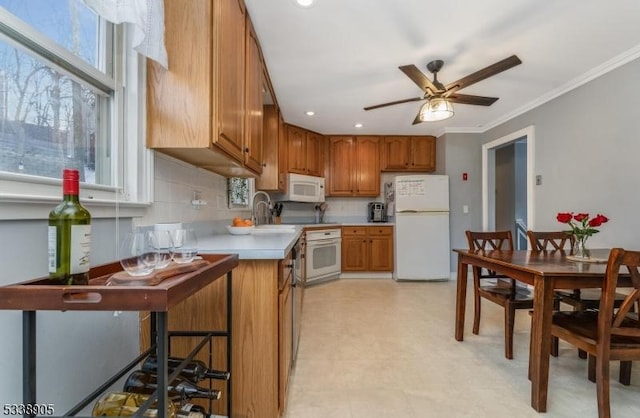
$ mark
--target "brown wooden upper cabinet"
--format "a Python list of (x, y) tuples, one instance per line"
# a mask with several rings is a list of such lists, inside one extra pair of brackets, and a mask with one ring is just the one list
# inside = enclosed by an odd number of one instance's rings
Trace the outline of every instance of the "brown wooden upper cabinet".
[(329, 147), (327, 181), (328, 186), (327, 195), (332, 196), (363, 196), (376, 197), (380, 195), (380, 136), (331, 136), (329, 140)]
[(263, 106), (264, 115), (263, 120), (263, 137), (264, 161), (262, 173), (256, 180), (256, 189), (260, 190), (286, 192), (286, 177), (287, 169), (286, 165), (288, 153), (286, 139), (286, 135), (283, 118), (276, 105), (271, 104), (267, 104)]
[(288, 172), (316, 176), (323, 176), (324, 166), (324, 137), (317, 133), (292, 125), (287, 125), (288, 165)]
[[(258, 75), (263, 73), (259, 46), (246, 16), (245, 6), (243, 0), (165, 0), (165, 41), (170, 67), (168, 71), (152, 61), (148, 61), (148, 94), (147, 98), (148, 122), (147, 146), (202, 168), (227, 176), (254, 176), (261, 171), (262, 103), (257, 105), (263, 82), (258, 82)], [(250, 110), (258, 110), (256, 117), (247, 116)]]
[(383, 139), (381, 159), (382, 171), (432, 172), (436, 170), (436, 138), (432, 136), (385, 136)]
[(247, 15), (246, 22), (246, 43), (245, 100), (245, 116), (246, 138), (244, 152), (244, 165), (257, 173), (261, 173), (263, 168), (263, 62), (259, 46), (259, 43), (252, 25)]

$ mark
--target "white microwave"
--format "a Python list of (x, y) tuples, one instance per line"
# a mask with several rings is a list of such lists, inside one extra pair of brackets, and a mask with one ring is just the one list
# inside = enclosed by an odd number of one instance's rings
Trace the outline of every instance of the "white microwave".
[(322, 177), (311, 176), (292, 173), (288, 174), (287, 190), (284, 197), (286, 201), (319, 203), (325, 201), (325, 179)]

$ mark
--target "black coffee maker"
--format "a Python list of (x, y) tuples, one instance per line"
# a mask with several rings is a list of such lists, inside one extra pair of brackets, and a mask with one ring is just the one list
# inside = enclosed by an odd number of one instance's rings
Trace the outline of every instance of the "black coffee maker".
[(386, 222), (387, 219), (386, 214), (385, 204), (381, 202), (370, 202), (368, 205), (368, 222)]

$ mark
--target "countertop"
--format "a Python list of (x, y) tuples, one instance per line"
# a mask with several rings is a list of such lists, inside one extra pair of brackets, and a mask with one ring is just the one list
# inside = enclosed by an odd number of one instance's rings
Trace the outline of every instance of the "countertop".
[(278, 260), (283, 259), (293, 247), (295, 243), (305, 229), (336, 228), (343, 226), (394, 226), (392, 222), (372, 222), (346, 221), (347, 222), (307, 223), (295, 224), (294, 232), (280, 232), (243, 235), (233, 235), (226, 233), (213, 234), (198, 238), (199, 252), (205, 254), (238, 254), (239, 259), (269, 259)]
[(285, 232), (263, 233), (255, 235), (233, 235), (224, 233), (206, 236), (198, 239), (199, 252), (205, 254), (238, 254), (239, 259), (283, 259), (293, 247), (303, 230), (303, 226), (296, 226), (293, 232)]

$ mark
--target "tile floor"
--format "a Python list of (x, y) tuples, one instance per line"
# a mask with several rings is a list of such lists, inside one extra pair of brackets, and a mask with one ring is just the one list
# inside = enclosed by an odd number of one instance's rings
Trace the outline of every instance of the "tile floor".
[[(490, 302), (484, 303), (479, 337), (471, 333), (471, 316), (468, 308), (464, 342), (456, 342), (453, 336), (455, 282), (400, 282), (378, 279), (343, 279), (312, 286), (306, 289), (298, 358), (292, 376), (286, 418), (330, 418), (525, 417), (597, 417), (595, 385), (586, 379), (586, 361), (578, 358), (577, 351), (561, 342), (560, 357), (551, 359), (548, 410), (547, 414), (538, 414), (530, 406), (530, 386), (527, 377), (527, 359), (530, 321), (527, 312), (519, 311), (516, 321), (514, 350), (516, 359), (509, 361), (503, 357), (503, 310)], [(617, 382), (618, 367), (615, 362), (612, 366), (612, 417), (640, 417), (640, 364), (634, 364), (631, 387), (624, 387)]]

